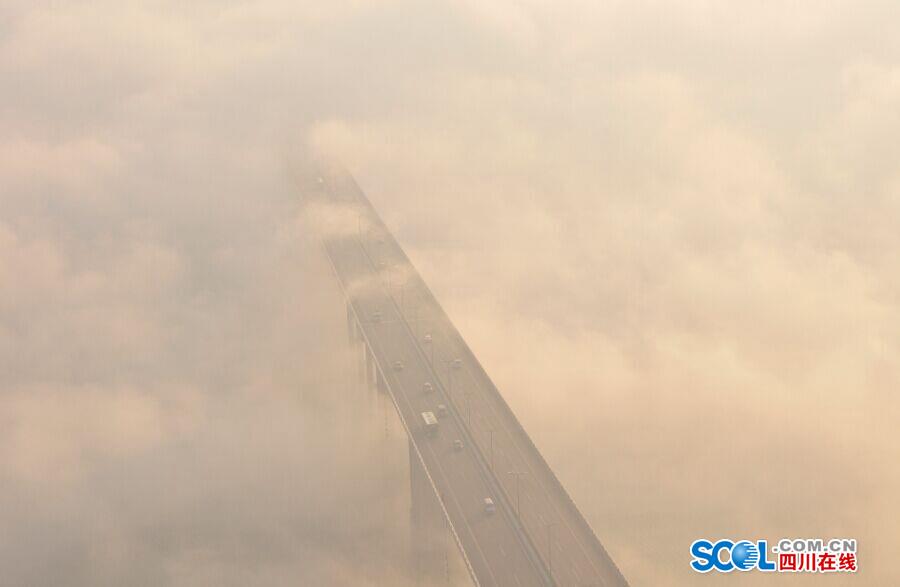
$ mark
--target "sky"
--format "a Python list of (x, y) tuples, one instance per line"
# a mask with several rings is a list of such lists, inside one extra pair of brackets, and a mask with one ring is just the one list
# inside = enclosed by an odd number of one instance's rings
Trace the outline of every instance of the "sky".
[[(340, 161), (365, 189), (632, 585), (694, 585), (687, 547), (699, 537), (856, 537), (860, 544), (859, 586), (900, 583), (891, 559), (900, 538), (900, 399), (900, 40), (895, 33), (900, 5), (891, 1), (802, 1), (776, 6), (696, 0), (639, 2), (213, 2), (5, 1), (0, 6), (0, 527), (0, 564), (14, 585), (405, 584), (406, 447), (388, 409), (364, 390), (351, 372), (340, 298), (293, 180), (310, 153)], [(710, 584), (757, 585), (766, 580), (751, 573), (703, 579)], [(783, 583), (813, 584), (817, 577), (779, 577)]]

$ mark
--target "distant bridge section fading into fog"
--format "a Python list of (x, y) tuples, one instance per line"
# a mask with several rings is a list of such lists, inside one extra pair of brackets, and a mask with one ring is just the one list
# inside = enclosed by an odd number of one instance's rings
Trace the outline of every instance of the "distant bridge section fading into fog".
[(481, 586), (627, 586), (626, 581), (446, 314), (354, 180), (342, 171), (311, 176), (305, 190), (311, 202), (321, 206), (325, 216), (324, 249), (346, 297), (348, 336), (359, 351), (359, 369), (373, 388), (390, 396), (409, 438), (412, 531), (416, 565), (421, 576), (441, 577), (445, 564), (442, 550), (448, 537), (455, 542), (473, 584)]

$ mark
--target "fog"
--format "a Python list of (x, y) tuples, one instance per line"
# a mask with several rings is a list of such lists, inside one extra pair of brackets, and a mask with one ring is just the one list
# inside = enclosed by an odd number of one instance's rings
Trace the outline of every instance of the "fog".
[[(800, 2), (771, 8), (699, 1), (630, 3), (398, 2), (42, 2), (7, 0), (0, 10), (0, 569), (12, 585), (404, 585), (407, 560), (406, 446), (386, 406), (360, 386), (346, 342), (341, 296), (322, 256), (295, 175), (311, 154), (338, 160), (357, 177), (632, 585), (694, 585), (687, 547), (696, 538), (855, 537), (860, 544), (859, 586), (900, 582), (890, 556), (900, 540), (900, 399), (900, 43), (893, 29), (900, 16), (896, 2)], [(703, 578), (713, 584), (756, 585), (769, 579), (757, 572)], [(779, 582), (813, 584), (817, 577), (781, 576)]]

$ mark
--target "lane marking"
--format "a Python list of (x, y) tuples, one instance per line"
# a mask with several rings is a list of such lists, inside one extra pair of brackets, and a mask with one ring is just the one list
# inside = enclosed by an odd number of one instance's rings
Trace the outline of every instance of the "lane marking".
[[(471, 536), (472, 540), (479, 552), (491, 577), (496, 584), (500, 584), (497, 580), (496, 576), (489, 562), (491, 559), (487, 557), (481, 547), (480, 542), (476, 537), (474, 531), (468, 521), (466, 516), (462, 514), (462, 518), (468, 532)], [(441, 474), (444, 479), (444, 483), (449, 487), (453, 487), (453, 484), (448, 481), (447, 475), (440, 460), (432, 446), (426, 442), (425, 445)], [(401, 392), (398, 394), (394, 394), (389, 383), (388, 388), (396, 406), (396, 395), (401, 395), (404, 402), (415, 417), (415, 410), (406, 392)], [(376, 346), (381, 355), (387, 358), (387, 354), (383, 345), (380, 340), (376, 340), (377, 345), (373, 345), (371, 340), (365, 331), (367, 325), (362, 327), (366, 339), (372, 347)], [(370, 301), (379, 301), (378, 298), (390, 298), (382, 292), (370, 292)], [(400, 379), (400, 374), (392, 371), (388, 373), (403, 390), (404, 387)], [(453, 500), (459, 512), (463, 514), (464, 510), (460, 505), (457, 499), (454, 491), (450, 491)], [(356, 305), (360, 306), (364, 305), (366, 298), (362, 293), (356, 296)], [(384, 321), (387, 323), (393, 323), (402, 324), (402, 320), (398, 320)], [(408, 428), (404, 423), (404, 427), (407, 427), (408, 435), (413, 438), (412, 430)], [(414, 445), (418, 449), (419, 444), (413, 440)], [(407, 336), (403, 336), (399, 339), (406, 340)], [(351, 305), (354, 304), (353, 298), (351, 298)], [(381, 373), (387, 379), (388, 375)], [(376, 295), (379, 293), (383, 295), (380, 296)], [(415, 352), (413, 354), (417, 356)]]
[[(571, 527), (566, 517), (562, 515), (551, 497), (551, 493), (546, 488), (542, 480), (535, 478), (542, 491), (543, 495), (547, 497), (548, 504), (567, 530), (590, 566), (591, 566), (603, 585), (606, 584), (603, 574), (588, 554), (584, 545)], [(487, 407), (493, 417), (493, 422), (503, 422), (502, 418), (498, 418), (493, 403), (476, 376), (471, 371), (467, 362), (463, 362), (461, 371), (467, 375), (474, 388), (478, 389), (480, 398)], [(513, 447), (521, 460), (529, 470), (527, 471), (532, 477), (536, 477), (531, 462), (524, 455), (520, 446), (513, 440), (512, 435), (505, 425), (501, 425), (496, 428), (502, 430)], [(452, 351), (455, 346), (449, 338), (443, 327), (432, 331), (432, 345), (437, 345), (435, 334), (438, 334)], [(445, 362), (445, 358), (437, 353), (437, 347), (435, 347), (435, 358)], [(441, 320), (436, 316), (435, 323), (446, 322)], [(480, 418), (480, 413), (475, 417)]]

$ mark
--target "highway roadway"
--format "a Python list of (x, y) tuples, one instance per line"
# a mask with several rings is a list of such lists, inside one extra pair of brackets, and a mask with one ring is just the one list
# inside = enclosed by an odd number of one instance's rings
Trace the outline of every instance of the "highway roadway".
[[(453, 446), (454, 440), (467, 438), (455, 416), (441, 418), (437, 434), (432, 437), (426, 435), (421, 425), (421, 413), (425, 411), (437, 412), (437, 404), (448, 403), (436, 382), (431, 393), (424, 392), (424, 382), (434, 382), (428, 365), (423, 361), (396, 307), (380, 283), (363, 251), (355, 239), (335, 239), (326, 242), (326, 248), (336, 272), (350, 295), (350, 302), (377, 363), (383, 367), (382, 371), (398, 412), (437, 490), (442, 496), (443, 505), (472, 568), (481, 586), (545, 586), (539, 567), (535, 566), (507, 514), (500, 509), (493, 515), (486, 514), (483, 501), (485, 497), (497, 498), (467, 441), (459, 452)], [(402, 369), (394, 370), (395, 361), (401, 361)]]
[[(465, 436), (476, 450), (472, 458), (447, 460), (455, 455), (445, 452), (435, 461), (464, 518), (479, 557), (498, 585), (525, 584), (523, 568), (530, 568), (529, 577), (538, 584), (546, 583), (549, 574), (553, 583), (566, 586), (624, 587), (627, 583), (578, 510), (412, 264), (354, 182), (348, 177), (329, 178), (327, 188), (333, 200), (357, 207), (357, 231), (330, 242), (330, 256), (346, 265), (340, 271), (370, 281), (360, 302), (363, 314), (379, 309), (383, 320), (373, 334), (388, 365), (398, 358), (414, 369), (404, 370), (398, 385), (420, 387), (425, 377), (432, 382), (441, 394), (419, 394), (409, 391), (410, 411), (432, 409), (440, 402), (450, 406), (453, 417), (452, 426), (442, 425), (441, 438), (424, 445), (451, 452), (453, 439)], [(504, 516), (484, 517), (482, 500), (493, 488), (505, 507)], [(513, 563), (491, 566), (497, 554)], [(510, 555), (518, 544), (518, 555)]]

